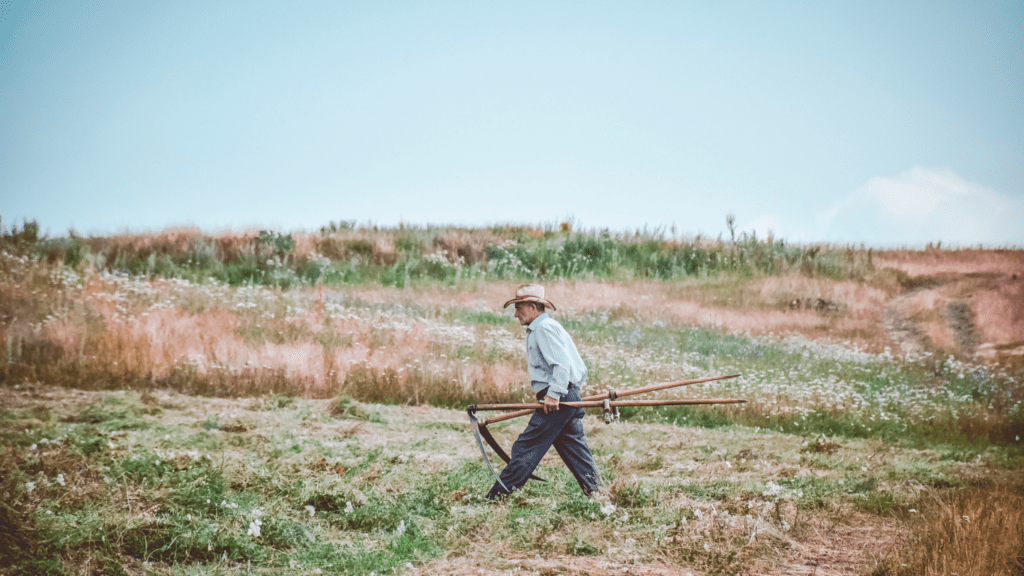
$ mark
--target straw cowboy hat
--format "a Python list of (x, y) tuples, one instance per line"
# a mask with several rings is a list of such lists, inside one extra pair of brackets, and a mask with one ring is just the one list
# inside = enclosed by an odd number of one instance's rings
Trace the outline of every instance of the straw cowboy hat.
[(548, 300), (544, 298), (544, 290), (543, 286), (536, 284), (528, 284), (520, 284), (516, 289), (515, 297), (504, 304), (502, 308), (506, 308), (511, 304), (522, 302), (535, 302), (543, 304), (555, 311), (556, 307)]

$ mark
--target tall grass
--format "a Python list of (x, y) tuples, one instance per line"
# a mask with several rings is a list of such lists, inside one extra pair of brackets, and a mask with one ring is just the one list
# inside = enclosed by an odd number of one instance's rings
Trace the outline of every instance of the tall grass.
[(536, 227), (499, 226), (491, 228), (419, 227), (401, 226), (390, 228), (332, 224), (315, 233), (282, 233), (267, 231), (207, 235), (193, 228), (153, 234), (49, 237), (39, 233), (39, 223), (30, 222), (0, 231), (0, 249), (51, 264), (62, 264), (78, 271), (84, 268), (150, 277), (180, 278), (198, 281), (213, 279), (233, 285), (259, 284), (288, 288), (300, 285), (324, 284), (331, 285), (372, 282), (403, 287), (421, 280), (453, 283), (462, 278), (486, 277), (507, 279), (640, 278), (676, 279), (729, 273), (773, 275), (793, 272), (836, 279), (863, 278), (873, 271), (871, 250), (820, 245), (801, 245), (743, 235), (739, 240), (666, 238), (662, 232), (613, 233), (607, 230), (572, 231), (571, 225)]
[(1010, 576), (1024, 573), (1024, 493), (1019, 485), (1006, 485), (975, 487), (955, 492), (929, 492), (910, 516), (914, 531), (905, 548), (894, 553), (873, 572), (873, 576), (933, 576), (955, 574), (962, 576)]
[[(512, 319), (490, 307), (452, 305), (448, 291), (423, 292), (447, 302), (433, 305), (415, 301), (367, 304), (338, 291), (314, 289), (284, 291), (264, 286), (233, 287), (215, 281), (204, 284), (106, 273), (81, 273), (7, 254), (3, 255), (0, 286), (0, 382), (38, 382), (89, 389), (169, 388), (192, 394), (238, 397), (272, 393), (322, 398), (345, 394), (362, 401), (450, 406), (525, 398), (522, 331)], [(595, 389), (619, 389), (704, 375), (742, 373), (738, 380), (686, 391), (690, 395), (743, 397), (751, 404), (725, 410), (669, 409), (637, 413), (641, 417), (710, 428), (738, 424), (804, 434), (883, 439), (899, 443), (974, 445), (979, 454), (990, 443), (1017, 445), (1024, 416), (1024, 394), (1013, 372), (967, 364), (953, 358), (906, 359), (793, 337), (732, 335), (693, 326), (667, 313), (599, 304), (588, 310), (560, 312), (560, 320), (572, 332), (590, 369), (588, 384)]]

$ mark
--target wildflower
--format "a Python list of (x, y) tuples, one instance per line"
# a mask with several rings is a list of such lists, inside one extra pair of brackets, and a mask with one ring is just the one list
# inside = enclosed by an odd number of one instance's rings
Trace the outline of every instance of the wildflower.
[(600, 509), (601, 513), (606, 516), (610, 515), (615, 512), (616, 508), (615, 504), (608, 503), (601, 506)]
[(59, 485), (63, 486), (67, 485), (63, 474), (58, 474), (55, 480)]
[(312, 505), (306, 505), (305, 508), (307, 512), (308, 512), (310, 517), (313, 517), (315, 513), (315, 507)]
[(345, 506), (344, 511), (347, 514), (351, 514), (354, 510), (351, 501), (347, 501)]
[(401, 538), (405, 532), (406, 531), (406, 527), (404, 521), (405, 520), (401, 520), (399, 525), (397, 529), (396, 528), (395, 537), (397, 538)]
[(34, 489), (36, 487), (36, 483), (34, 482), (26, 482), (25, 485), (26, 491), (27, 493), (31, 493)]

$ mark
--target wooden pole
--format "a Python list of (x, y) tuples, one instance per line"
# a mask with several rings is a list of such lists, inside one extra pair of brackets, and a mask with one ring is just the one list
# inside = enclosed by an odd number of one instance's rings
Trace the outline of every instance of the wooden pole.
[[(741, 374), (731, 374), (733, 375), (706, 377), (702, 378), (678, 381), (622, 391), (616, 393), (616, 397), (624, 397), (649, 392), (657, 391), (676, 387), (685, 386), (707, 382), (735, 378)], [(486, 419), (480, 421), (481, 426), (508, 420), (531, 414), (536, 410), (533, 409), (526, 409)], [(583, 401), (593, 401), (602, 400), (610, 398), (610, 392), (589, 396), (582, 398)], [(525, 404), (519, 406), (522, 408)]]
[[(748, 400), (727, 398), (728, 399), (687, 399), (665, 400), (639, 400), (609, 401), (608, 405), (612, 407), (641, 406), (650, 406), (695, 405), (726, 404), (744, 403)], [(495, 404), (475, 405), (470, 407), (470, 411), (493, 410), (519, 410), (525, 406), (531, 411), (544, 408), (545, 404), (539, 403), (526, 404), (520, 403), (511, 403), (507, 404)], [(579, 407), (583, 408), (592, 407), (602, 407), (606, 405), (603, 400), (590, 401), (560, 402), (559, 406)]]

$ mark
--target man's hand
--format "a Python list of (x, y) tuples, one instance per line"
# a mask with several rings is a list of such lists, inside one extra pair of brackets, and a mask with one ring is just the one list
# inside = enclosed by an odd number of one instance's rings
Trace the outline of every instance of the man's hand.
[(559, 410), (559, 400), (551, 396), (547, 395), (544, 398), (544, 411), (546, 414), (550, 412)]

